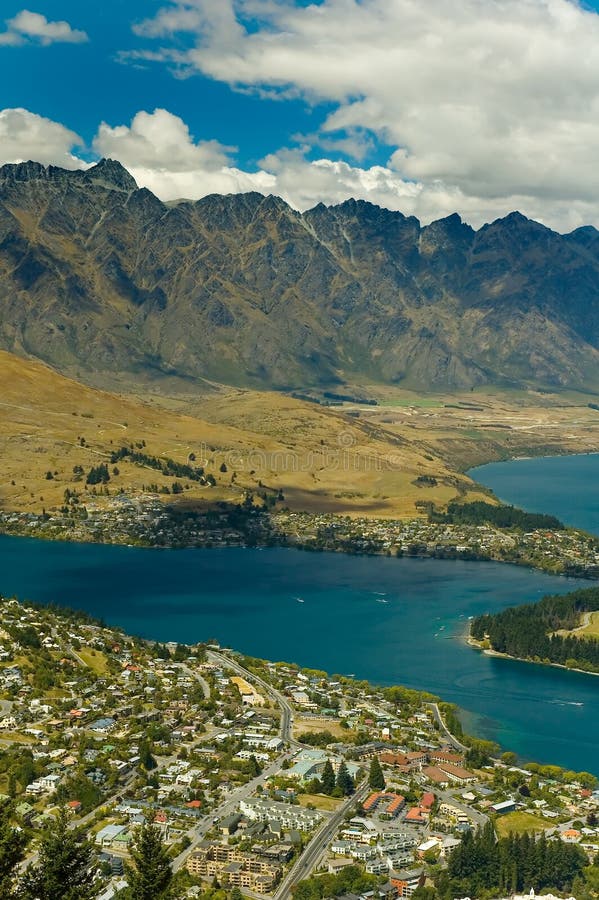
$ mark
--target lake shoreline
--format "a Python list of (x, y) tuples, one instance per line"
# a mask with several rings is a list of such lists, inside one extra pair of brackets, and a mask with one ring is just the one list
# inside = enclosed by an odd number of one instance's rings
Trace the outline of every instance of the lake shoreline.
[(513, 656), (513, 655), (495, 650), (489, 647), (484, 647), (481, 642), (472, 637), (469, 633), (464, 638), (466, 644), (470, 647), (489, 657), (509, 660), (526, 663), (536, 666), (540, 666), (559, 669), (566, 671), (579, 673), (584, 675), (599, 676), (599, 672), (585, 670), (577, 667), (569, 667), (562, 664), (553, 662)]
[(599, 495), (593, 489), (599, 455), (595, 450), (578, 453), (564, 453), (518, 456), (478, 464), (470, 468), (464, 473), (481, 485), (503, 503), (515, 505), (522, 509), (554, 515), (571, 528), (599, 537)]

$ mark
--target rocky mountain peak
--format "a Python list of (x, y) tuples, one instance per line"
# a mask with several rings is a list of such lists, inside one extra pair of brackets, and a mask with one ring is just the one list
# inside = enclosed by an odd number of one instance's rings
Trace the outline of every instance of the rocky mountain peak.
[(41, 163), (30, 160), (16, 163), (8, 163), (0, 167), (0, 182), (9, 183), (41, 181), (52, 181), (61, 180), (65, 178), (77, 178), (81, 173), (78, 171), (73, 171), (50, 165), (46, 167)]
[(138, 186), (134, 178), (122, 164), (116, 160), (108, 158), (104, 158), (85, 172), (88, 179), (94, 182), (100, 182), (109, 187), (124, 191), (130, 192), (138, 189)]
[(433, 221), (429, 225), (422, 228), (422, 235), (424, 240), (428, 243), (437, 243), (445, 245), (451, 241), (462, 243), (471, 241), (475, 233), (471, 226), (463, 222), (462, 218), (459, 214), (455, 213), (449, 216)]
[(208, 196), (199, 201), (165, 205), (136, 181), (118, 161), (105, 159), (87, 169), (73, 171), (27, 162), (0, 167), (0, 347), (37, 356), (63, 371), (137, 377), (138, 373), (168, 373), (189, 379), (206, 378), (237, 385), (299, 388), (365, 378), (420, 389), (463, 388), (486, 382), (531, 385), (599, 386), (599, 238), (596, 229), (580, 229), (564, 237), (516, 212), (475, 231), (455, 213), (421, 228), (418, 220), (359, 199), (298, 213), (279, 198), (254, 193)]

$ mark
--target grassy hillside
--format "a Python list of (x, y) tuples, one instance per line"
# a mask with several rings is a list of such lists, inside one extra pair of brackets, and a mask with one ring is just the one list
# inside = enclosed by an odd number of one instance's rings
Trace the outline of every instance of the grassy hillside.
[[(246, 490), (283, 492), (283, 503), (293, 508), (393, 516), (414, 514), (416, 501), (429, 499), (443, 504), (472, 487), (468, 479), (456, 475), (438, 458), (430, 457), (426, 447), (334, 409), (326, 409), (279, 394), (227, 389), (196, 401), (149, 397), (144, 400), (92, 389), (66, 378), (38, 362), (27, 361), (0, 351), (0, 378), (4, 387), (0, 404), (0, 452), (3, 461), (0, 500), (1, 508), (39, 510), (61, 505), (65, 489), (86, 491), (85, 478), (91, 468), (106, 462), (111, 476), (109, 491), (141, 492), (149, 483), (171, 488), (174, 479), (127, 459), (119, 460), (116, 476), (109, 457), (122, 446), (141, 445), (145, 455), (203, 467), (218, 483), (212, 488), (183, 478), (185, 499), (212, 504), (220, 500), (241, 501)], [(427, 488), (413, 483), (419, 475), (434, 473), (436, 484)], [(83, 476), (76, 476), (76, 467), (83, 469)]]
[[(0, 378), (3, 388), (0, 404), (0, 452), (3, 463), (0, 479), (0, 509), (39, 511), (62, 505), (65, 489), (81, 492), (89, 499), (86, 477), (91, 468), (106, 463), (110, 473), (109, 491), (139, 492), (170, 488), (176, 479), (185, 486), (182, 495), (162, 495), (169, 502), (189, 501), (212, 505), (221, 500), (240, 502), (248, 491), (283, 497), (277, 505), (302, 510), (388, 517), (417, 515), (428, 502), (443, 508), (454, 499), (473, 501), (490, 498), (461, 472), (470, 464), (509, 455), (599, 449), (599, 414), (580, 397), (473, 395), (430, 398), (387, 390), (379, 396), (386, 406), (360, 406), (349, 402), (333, 408), (298, 400), (284, 394), (212, 386), (207, 394), (125, 396), (95, 389), (66, 378), (45, 365), (0, 351)], [(217, 482), (212, 488), (190, 479), (163, 475), (155, 466), (165, 460), (202, 469)], [(155, 465), (144, 465), (127, 458), (117, 460), (118, 475), (109, 458), (123, 446), (153, 459)], [(376, 397), (376, 385), (368, 393)]]

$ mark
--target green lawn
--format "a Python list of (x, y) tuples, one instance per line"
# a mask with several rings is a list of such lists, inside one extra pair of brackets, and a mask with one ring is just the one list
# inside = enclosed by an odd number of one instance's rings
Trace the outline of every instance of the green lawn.
[(82, 648), (76, 651), (79, 656), (83, 659), (87, 666), (99, 675), (104, 674), (107, 670), (107, 663), (105, 655), (99, 651), (87, 648)]
[(506, 837), (509, 833), (520, 834), (527, 832), (541, 832), (549, 827), (547, 823), (533, 814), (522, 811), (514, 811), (498, 818), (496, 822), (496, 830), (500, 837)]
[(336, 810), (343, 800), (319, 794), (300, 794), (297, 799), (302, 807), (305, 807), (311, 804), (317, 809), (331, 812)]

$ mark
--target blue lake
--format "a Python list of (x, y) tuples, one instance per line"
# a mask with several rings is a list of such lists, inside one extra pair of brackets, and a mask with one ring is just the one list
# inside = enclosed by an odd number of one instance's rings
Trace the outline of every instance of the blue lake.
[(568, 525), (599, 534), (599, 453), (575, 456), (522, 459), (490, 464), (472, 469), (468, 474), (491, 489), (501, 500), (535, 512), (549, 513), (556, 516)]
[(462, 706), (470, 730), (501, 743), (524, 757), (599, 773), (598, 677), (483, 656), (463, 644), (469, 616), (540, 598), (544, 593), (568, 591), (580, 583), (502, 564), (317, 554), (281, 549), (259, 550), (230, 549), (190, 551), (143, 550), (123, 547), (45, 542), (22, 538), (0, 537), (0, 584), (3, 594), (79, 607), (146, 638), (192, 642), (212, 638), (256, 656), (291, 661), (386, 684), (401, 683), (433, 692)]

